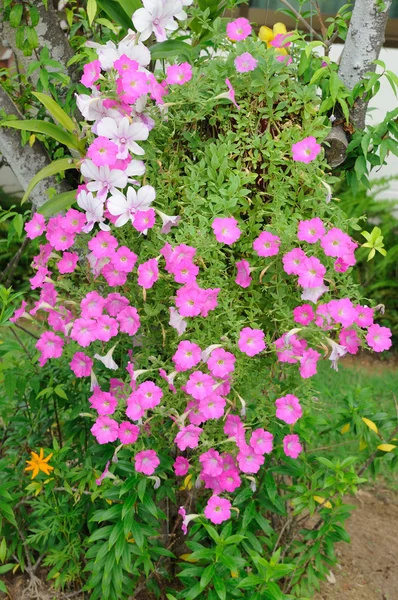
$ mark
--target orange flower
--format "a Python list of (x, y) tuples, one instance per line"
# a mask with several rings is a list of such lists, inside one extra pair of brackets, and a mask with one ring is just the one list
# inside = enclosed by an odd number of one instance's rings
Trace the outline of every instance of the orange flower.
[(39, 455), (32, 451), (31, 454), (32, 459), (26, 462), (29, 466), (25, 468), (25, 471), (32, 471), (32, 480), (38, 475), (40, 470), (46, 474), (46, 475), (50, 475), (50, 472), (55, 468), (48, 464), (48, 462), (54, 454), (50, 453), (45, 459), (44, 456), (44, 452), (42, 447)]

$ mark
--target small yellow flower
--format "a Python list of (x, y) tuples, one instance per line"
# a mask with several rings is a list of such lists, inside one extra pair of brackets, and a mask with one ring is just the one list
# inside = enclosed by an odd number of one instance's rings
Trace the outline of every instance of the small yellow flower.
[[(271, 47), (271, 43), (275, 38), (278, 34), (287, 35), (287, 29), (284, 23), (279, 22), (274, 25), (272, 29), (270, 27), (264, 26), (260, 28), (258, 36), (260, 40), (266, 43), (268, 49)], [(288, 53), (285, 48), (275, 48), (275, 53), (283, 55), (287, 55)]]
[(44, 456), (44, 452), (42, 447), (39, 455), (32, 451), (31, 454), (32, 459), (26, 462), (29, 466), (25, 468), (25, 471), (32, 471), (32, 480), (38, 475), (40, 470), (46, 474), (46, 475), (50, 475), (50, 472), (55, 468), (48, 464), (48, 462), (54, 454), (50, 453), (45, 459)]

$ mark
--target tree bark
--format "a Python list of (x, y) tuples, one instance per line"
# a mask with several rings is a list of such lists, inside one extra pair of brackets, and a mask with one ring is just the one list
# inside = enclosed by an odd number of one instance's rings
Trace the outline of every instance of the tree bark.
[[(51, 161), (45, 148), (39, 141), (35, 141), (32, 147), (28, 144), (22, 147), (21, 142), (21, 133), (17, 130), (0, 126), (0, 153), (9, 165), (23, 189), (26, 190), (31, 179), (43, 168), (48, 165)], [(35, 211), (48, 199), (46, 192), (49, 187), (55, 187), (59, 193), (71, 190), (70, 186), (64, 181), (57, 185), (55, 178), (51, 177), (40, 182), (32, 191), (30, 195), (30, 200)], [(8, 115), (16, 115), (20, 118), (23, 118), (17, 108), (3, 88), (0, 85), (0, 109), (4, 110)]]

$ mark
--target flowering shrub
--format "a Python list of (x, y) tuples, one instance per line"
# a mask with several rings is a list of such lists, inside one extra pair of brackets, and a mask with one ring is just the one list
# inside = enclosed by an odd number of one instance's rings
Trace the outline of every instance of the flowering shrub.
[[(339, 475), (327, 487), (322, 473), (304, 450), (318, 432), (311, 381), (321, 359), (337, 370), (338, 360), (366, 346), (379, 353), (391, 347), (390, 330), (377, 324), (377, 308), (370, 307), (349, 280), (357, 246), (349, 234), (350, 223), (329, 191), (336, 178), (330, 177), (321, 145), (328, 132), (314, 85), (304, 83), (298, 67), (305, 44), (298, 36), (277, 33), (268, 45), (256, 37), (248, 21), (242, 18), (227, 24), (218, 18), (211, 27), (212, 45), (185, 44), (171, 65), (151, 67), (151, 55), (145, 43), (153, 35), (161, 43), (187, 18), (181, 1), (166, 3), (156, 2), (134, 12), (133, 23), (139, 35), (131, 32), (119, 43), (91, 44), (97, 56), (85, 66), (81, 82), (87, 89), (76, 97), (84, 121), (88, 144), (83, 159), (75, 163), (81, 174), (75, 207), (47, 219), (37, 212), (25, 228), (28, 238), (41, 237), (40, 251), (33, 261), (32, 290), (39, 290), (40, 299), (30, 308), (25, 301), (10, 320), (37, 319), (49, 325), (36, 342), (40, 367), (68, 363), (72, 383), (84, 395), (85, 409), (80, 415), (98, 445), (91, 447), (98, 471), (95, 494), (115, 504), (95, 512), (91, 520), (110, 523), (94, 531), (87, 554), (91, 599), (128, 598), (143, 571), (156, 592), (173, 574), (169, 563), (179, 549), (188, 562), (178, 574), (181, 584), (169, 583), (168, 598), (247, 598), (282, 598), (298, 598), (314, 585), (311, 569), (323, 577), (334, 558), (332, 543), (344, 538), (341, 495), (361, 481), (347, 463), (338, 468)], [(313, 496), (325, 487), (336, 508), (322, 496), (319, 510), (324, 528), (318, 538), (292, 532), (283, 551), (280, 544), (293, 498), (295, 514), (315, 509)]]

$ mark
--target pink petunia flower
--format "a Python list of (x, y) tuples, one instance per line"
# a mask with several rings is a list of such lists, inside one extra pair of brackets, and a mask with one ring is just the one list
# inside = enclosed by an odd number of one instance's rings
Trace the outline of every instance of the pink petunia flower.
[(240, 106), (236, 103), (235, 96), (235, 91), (229, 79), (227, 78), (225, 81), (226, 84), (228, 88), (228, 91), (227, 96), (238, 110), (240, 110)]
[(93, 291), (86, 294), (85, 298), (83, 298), (80, 304), (81, 312), (81, 316), (84, 318), (91, 318), (95, 319), (102, 316), (103, 312), (106, 302), (106, 300), (95, 291)]
[(366, 340), (369, 346), (376, 352), (381, 352), (389, 349), (392, 345), (391, 337), (392, 335), (390, 328), (380, 326), (376, 324), (373, 324), (368, 328), (368, 332), (366, 336)]
[(288, 274), (293, 274), (298, 275), (303, 262), (307, 257), (303, 250), (299, 248), (295, 248), (289, 252), (284, 255), (282, 259), (284, 271)]
[(343, 329), (340, 331), (339, 338), (340, 344), (345, 347), (350, 354), (356, 354), (360, 346), (361, 342), (356, 330), (352, 329)]
[(185, 285), (177, 290), (175, 302), (181, 316), (186, 317), (190, 317), (197, 316), (201, 313), (205, 298), (204, 290), (203, 290), (193, 283), (189, 285)]
[(148, 409), (152, 409), (159, 405), (162, 397), (163, 397), (163, 393), (162, 389), (151, 381), (146, 381), (141, 384), (138, 387), (135, 391), (134, 394), (139, 400), (140, 405), (146, 410)]
[(211, 354), (211, 355), (207, 362), (207, 365), (213, 376), (223, 378), (234, 371), (234, 366), (236, 361), (236, 357), (231, 353), (226, 351), (222, 348), (216, 348)]
[(153, 450), (145, 450), (136, 454), (135, 459), (135, 470), (148, 476), (153, 475), (153, 474), (160, 463), (160, 461), (155, 451)]
[(97, 411), (99, 415), (110, 415), (114, 413), (117, 407), (118, 403), (117, 399), (110, 393), (102, 391), (99, 387), (95, 387), (93, 395), (89, 399), (90, 405)]
[(27, 302), (23, 300), (21, 304), (20, 308), (16, 309), (14, 312), (13, 316), (9, 318), (10, 322), (16, 323), (15, 322), (19, 319), (25, 317), (29, 317), (28, 312), (27, 314), (25, 310), (27, 306)]
[(118, 422), (106, 415), (102, 416), (99, 416), (94, 424), (91, 429), (91, 433), (96, 437), (98, 443), (102, 445), (108, 443), (116, 441), (118, 437), (118, 431), (119, 427)]
[(354, 306), (349, 298), (343, 298), (338, 300), (331, 300), (328, 304), (329, 312), (334, 321), (341, 324), (345, 327), (349, 327), (355, 323), (357, 316), (357, 312)]
[(90, 376), (93, 365), (93, 360), (82, 352), (76, 352), (73, 357), (71, 362), (69, 364), (71, 369), (77, 378), (80, 378)]
[(116, 336), (118, 332), (118, 323), (116, 319), (111, 317), (107, 315), (103, 315), (98, 317), (95, 329), (93, 333), (96, 339), (104, 342), (108, 342), (111, 338)]
[(44, 366), (49, 359), (53, 358), (57, 358), (61, 356), (63, 351), (65, 340), (51, 332), (44, 332), (40, 337), (35, 346), (41, 354), (39, 358), (39, 362), (40, 366)]
[(181, 429), (174, 439), (174, 441), (179, 449), (179, 450), (183, 451), (187, 448), (196, 448), (199, 442), (199, 438), (203, 430), (202, 428), (195, 426), (191, 424)]
[(33, 216), (31, 220), (25, 223), (24, 228), (29, 239), (34, 239), (42, 235), (46, 228), (46, 222), (44, 216), (41, 214), (36, 212)]
[(239, 473), (237, 469), (233, 467), (228, 469), (224, 471), (218, 479), (222, 490), (228, 492), (232, 493), (233, 492), (240, 487), (241, 483), (241, 479)]
[(238, 346), (241, 351), (242, 352), (251, 357), (255, 356), (266, 348), (266, 345), (264, 341), (264, 332), (259, 329), (252, 329), (247, 327), (241, 330), (240, 335), (238, 342)]
[(249, 447), (241, 449), (237, 456), (238, 465), (240, 470), (244, 473), (254, 474), (258, 472), (261, 466), (264, 462), (264, 456), (260, 454), (256, 454), (253, 448)]
[(140, 431), (139, 427), (127, 421), (125, 421), (119, 424), (119, 439), (122, 444), (131, 444), (135, 443), (138, 438)]
[(277, 355), (279, 362), (284, 362), (288, 363), (293, 364), (297, 363), (299, 359), (302, 355), (306, 347), (306, 341), (298, 339), (296, 335), (286, 333), (281, 336), (283, 337), (277, 339), (274, 343), (277, 351)]
[(236, 263), (237, 271), (237, 275), (235, 281), (236, 284), (243, 288), (249, 287), (252, 280), (250, 273), (250, 266), (249, 262), (245, 260), (241, 260)]
[(91, 159), (94, 164), (98, 167), (105, 166), (113, 166), (117, 159), (117, 155), (119, 150), (117, 144), (111, 141), (107, 138), (103, 136), (98, 136), (92, 143), (88, 148), (87, 153), (87, 157)]
[(125, 284), (127, 280), (127, 275), (128, 275), (126, 271), (122, 270), (118, 266), (114, 265), (113, 261), (111, 261), (104, 265), (101, 272), (107, 283), (110, 287), (114, 287), (121, 286)]
[(145, 409), (141, 405), (141, 398), (133, 392), (127, 399), (127, 407), (125, 413), (127, 417), (133, 421), (137, 421), (142, 418), (145, 413)]
[(250, 446), (253, 450), (255, 454), (263, 455), (271, 453), (273, 448), (273, 434), (260, 428), (253, 431), (250, 440)]
[(116, 292), (114, 293), (110, 293), (107, 297), (105, 301), (105, 309), (111, 317), (117, 317), (123, 310), (129, 306), (129, 302), (127, 298), (123, 296)]
[(120, 246), (115, 252), (112, 257), (112, 262), (115, 267), (119, 270), (124, 272), (129, 273), (133, 270), (135, 265), (138, 258), (136, 254), (130, 250), (125, 246)]
[(74, 243), (74, 235), (66, 231), (62, 226), (62, 217), (58, 216), (56, 217), (52, 217), (48, 222), (47, 226), (46, 237), (49, 242), (55, 250), (59, 251), (63, 251), (69, 249)]
[(189, 370), (201, 362), (201, 348), (197, 344), (186, 341), (181, 341), (178, 346), (177, 350), (172, 359), (176, 366), (176, 370), (180, 372)]
[(231, 502), (225, 498), (221, 498), (217, 495), (213, 495), (208, 501), (206, 506), (204, 510), (204, 515), (214, 524), (220, 524), (227, 520), (231, 517)]
[(174, 307), (169, 307), (169, 312), (170, 316), (169, 325), (174, 328), (177, 332), (180, 337), (185, 331), (187, 326), (187, 322), (178, 312)]
[(277, 409), (276, 412), (276, 417), (288, 424), (293, 424), (297, 422), (297, 420), (301, 418), (302, 414), (302, 408), (300, 404), (299, 400), (295, 395), (291, 394), (287, 394), (287, 395), (277, 399), (275, 403)]
[(188, 473), (189, 467), (189, 461), (185, 458), (181, 456), (177, 457), (173, 465), (174, 472), (176, 476), (184, 476)]
[(314, 218), (309, 220), (299, 222), (297, 238), (301, 241), (305, 241), (309, 243), (313, 244), (320, 240), (325, 233), (325, 229), (324, 225), (322, 221), (318, 216)]
[(117, 239), (107, 231), (101, 231), (88, 242), (88, 247), (93, 253), (95, 257), (99, 259), (104, 257), (111, 258), (118, 245)]
[(253, 244), (253, 248), (260, 257), (270, 257), (278, 254), (281, 241), (279, 237), (272, 234), (266, 231), (264, 231), (254, 240)]
[(74, 321), (70, 334), (71, 339), (75, 340), (80, 346), (85, 347), (89, 346), (96, 338), (95, 335), (96, 322), (92, 319), (80, 318)]
[(159, 275), (158, 263), (156, 259), (154, 258), (143, 263), (138, 266), (138, 285), (142, 286), (143, 288), (148, 289), (152, 288), (154, 284), (158, 279)]
[(228, 244), (226, 245), (231, 245), (239, 239), (241, 232), (238, 226), (238, 223), (235, 218), (231, 217), (229, 218), (215, 218), (212, 223), (212, 228), (214, 232), (216, 238), (218, 242)]
[(172, 271), (174, 278), (175, 282), (183, 284), (192, 284), (196, 282), (196, 278), (199, 272), (199, 267), (195, 264), (189, 259), (184, 259), (174, 264), (173, 263)]
[(119, 312), (119, 313), (116, 317), (119, 324), (119, 328), (120, 332), (126, 333), (132, 336), (136, 334), (140, 326), (140, 319), (136, 308), (128, 306)]
[(60, 273), (63, 274), (72, 273), (75, 269), (77, 265), (79, 258), (78, 254), (70, 252), (64, 252), (61, 260), (57, 262), (57, 267)]
[(350, 253), (352, 249), (352, 241), (349, 235), (345, 233), (338, 228), (332, 228), (322, 237), (321, 241), (321, 245), (326, 255), (329, 256), (338, 258)]
[(359, 327), (364, 328), (373, 325), (374, 321), (373, 322), (374, 314), (374, 309), (370, 308), (366, 306), (357, 305), (356, 308), (357, 316), (355, 322)]
[(192, 68), (190, 64), (186, 62), (184, 63), (168, 66), (166, 70), (166, 83), (170, 85), (173, 84), (183, 85), (184, 84), (192, 79)]
[(221, 396), (215, 393), (213, 393), (207, 396), (199, 402), (199, 410), (200, 412), (206, 420), (214, 419), (218, 419), (224, 415), (224, 411), (226, 403), (226, 400)]
[(309, 350), (305, 350), (300, 358), (300, 374), (302, 378), (307, 378), (311, 377), (316, 374), (317, 370), (317, 363), (321, 356), (319, 353), (311, 348), (307, 349)]
[(294, 321), (305, 326), (314, 320), (315, 316), (314, 312), (310, 304), (303, 304), (305, 305), (297, 306), (293, 311)]
[(323, 278), (326, 272), (326, 269), (322, 263), (315, 257), (307, 257), (303, 261), (298, 270), (299, 277), (298, 281), (299, 285), (305, 288), (317, 288), (323, 284)]
[(201, 400), (210, 395), (213, 391), (214, 379), (210, 375), (206, 374), (201, 371), (194, 371), (190, 376), (186, 384), (186, 389), (187, 393), (191, 395), (195, 400)]
[(307, 164), (314, 160), (318, 155), (321, 151), (321, 146), (316, 141), (315, 137), (309, 136), (298, 142), (292, 145), (293, 160), (297, 162), (302, 162)]
[(221, 474), (223, 470), (223, 461), (221, 456), (218, 451), (211, 449), (199, 456), (199, 461), (201, 464), (203, 473), (215, 477)]
[(228, 38), (232, 41), (241, 41), (247, 38), (252, 32), (252, 28), (248, 19), (241, 17), (227, 24), (226, 30)]
[(244, 53), (236, 57), (234, 62), (237, 72), (242, 73), (253, 71), (257, 67), (258, 61), (248, 52), (244, 52)]
[(270, 42), (270, 46), (277, 48), (286, 48), (290, 46), (292, 42), (288, 41), (290, 34), (277, 34)]
[(92, 87), (99, 77), (101, 72), (101, 64), (99, 60), (95, 60), (91, 62), (84, 65), (83, 70), (83, 75), (80, 81), (84, 86), (89, 88)]
[(295, 434), (289, 434), (284, 437), (283, 442), (284, 452), (286, 456), (296, 459), (303, 450), (302, 446), (299, 440), (299, 436)]
[(154, 227), (156, 219), (156, 214), (154, 209), (150, 208), (145, 211), (137, 211), (134, 216), (133, 222), (133, 226), (137, 231), (142, 233), (146, 235), (148, 229), (150, 229)]
[(61, 225), (63, 229), (69, 233), (74, 234), (78, 234), (82, 232), (84, 227), (86, 223), (86, 218), (85, 214), (75, 209), (70, 208), (62, 219)]
[(218, 295), (220, 291), (220, 288), (208, 288), (201, 291), (203, 295), (203, 303), (201, 309), (200, 315), (203, 317), (207, 317), (210, 311), (214, 310), (218, 305)]

